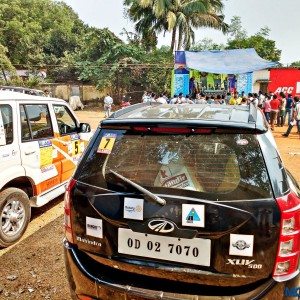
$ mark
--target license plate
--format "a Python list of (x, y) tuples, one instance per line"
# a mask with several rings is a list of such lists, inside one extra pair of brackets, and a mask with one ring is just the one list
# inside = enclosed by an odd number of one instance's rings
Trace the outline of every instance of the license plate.
[(158, 259), (162, 260), (179, 262), (196, 265), (205, 266), (210, 266), (211, 252), (211, 241), (208, 239), (194, 238), (196, 239), (187, 239), (162, 236), (134, 232), (129, 229), (119, 228), (118, 235), (118, 252), (120, 253), (143, 257)]

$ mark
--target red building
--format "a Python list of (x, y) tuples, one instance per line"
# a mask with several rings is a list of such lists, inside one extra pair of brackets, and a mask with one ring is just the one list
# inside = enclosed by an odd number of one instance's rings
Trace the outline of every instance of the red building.
[(274, 69), (270, 69), (270, 81), (268, 85), (268, 90), (277, 94), (278, 93), (282, 92), (286, 93), (291, 94), (294, 96), (300, 96), (300, 69), (294, 68), (278, 68)]

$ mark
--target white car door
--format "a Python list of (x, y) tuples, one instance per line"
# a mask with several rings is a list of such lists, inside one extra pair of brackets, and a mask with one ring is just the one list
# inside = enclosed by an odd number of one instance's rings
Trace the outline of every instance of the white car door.
[(24, 176), (24, 169), (21, 165), (20, 149), (18, 144), (17, 119), (17, 115), (16, 111), (17, 107), (16, 103), (12, 101), (8, 102), (1, 101), (0, 108), (0, 171), (0, 189), (8, 182), (13, 179), (20, 176)]
[(50, 189), (60, 184), (60, 179), (58, 171), (53, 162), (53, 146), (54, 133), (48, 104), (36, 104), (24, 103), (20, 105), (21, 137), (20, 145), (22, 165), (25, 169), (26, 175), (34, 181), (35, 194), (37, 195)]

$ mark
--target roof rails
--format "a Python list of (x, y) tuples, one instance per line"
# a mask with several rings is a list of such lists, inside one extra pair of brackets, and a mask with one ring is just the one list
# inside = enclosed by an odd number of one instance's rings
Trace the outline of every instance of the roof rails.
[(109, 119), (114, 119), (119, 117), (127, 113), (131, 112), (135, 110), (143, 107), (152, 106), (161, 105), (161, 103), (149, 102), (145, 103), (140, 103), (132, 105), (129, 106), (121, 109), (117, 111), (110, 115)]
[(248, 122), (251, 123), (256, 123), (257, 119), (257, 110), (256, 106), (252, 103), (250, 103), (249, 108), (249, 115)]

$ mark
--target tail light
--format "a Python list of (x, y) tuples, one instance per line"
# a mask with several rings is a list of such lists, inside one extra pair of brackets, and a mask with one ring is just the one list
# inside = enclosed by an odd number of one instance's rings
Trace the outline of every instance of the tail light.
[(296, 276), (299, 272), (300, 243), (300, 198), (293, 192), (292, 192), (286, 196), (276, 199), (281, 212), (281, 221), (280, 236), (277, 256), (274, 270), (273, 275), (274, 280), (280, 282), (288, 280)]
[(73, 189), (76, 183), (76, 180), (72, 179), (71, 179), (67, 187), (64, 199), (64, 220), (65, 236), (69, 243), (74, 243), (73, 235), (72, 231), (71, 218), (71, 198), (70, 196)]

